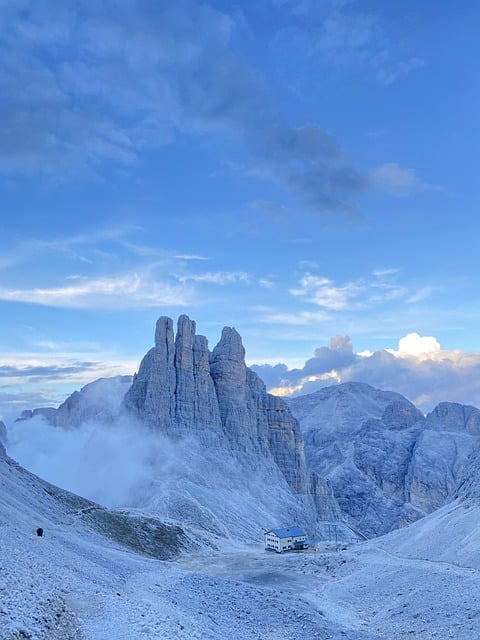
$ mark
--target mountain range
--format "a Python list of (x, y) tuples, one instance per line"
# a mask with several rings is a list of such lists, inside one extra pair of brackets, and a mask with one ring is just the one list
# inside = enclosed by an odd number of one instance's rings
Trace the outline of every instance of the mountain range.
[[(152, 349), (144, 356), (136, 375), (96, 380), (71, 395), (57, 408), (40, 408), (23, 413), (13, 425), (0, 424), (0, 527), (3, 557), (0, 569), (0, 640), (90, 640), (170, 637), (223, 639), (227, 634), (242, 640), (254, 636), (283, 640), (300, 636), (368, 640), (390, 640), (408, 637), (477, 639), (480, 633), (480, 611), (476, 603), (480, 566), (478, 520), (480, 509), (480, 412), (474, 407), (444, 402), (425, 415), (400, 394), (352, 382), (284, 400), (268, 394), (262, 381), (245, 364), (245, 350), (236, 330), (226, 327), (217, 346), (210, 352), (205, 338), (196, 334), (195, 322), (181, 315), (175, 335), (170, 318), (158, 319)], [(60, 478), (42, 479), (21, 466), (22, 445), (34, 448), (45, 439), (46, 447), (40, 455), (50, 463), (41, 469), (53, 471), (59, 458), (70, 471), (78, 463), (77, 475), (99, 477), (106, 487), (123, 483), (127, 489), (115, 505), (102, 504), (91, 495), (72, 493)], [(272, 559), (261, 551), (264, 530), (294, 523), (302, 525), (313, 538), (326, 540), (323, 553)], [(329, 541), (355, 541), (371, 539), (334, 555)], [(74, 442), (73, 456), (66, 446), (54, 447), (63, 442)], [(43, 538), (34, 534), (39, 526), (44, 530)]]
[(445, 504), (454, 494), (465, 473), (470, 458), (480, 444), (480, 411), (473, 407), (443, 402), (426, 416), (400, 394), (353, 382), (325, 387), (317, 392), (284, 400), (267, 393), (264, 383), (245, 363), (245, 352), (240, 335), (232, 328), (226, 326), (216, 347), (210, 352), (206, 338), (196, 333), (196, 323), (183, 314), (178, 320), (176, 334), (171, 319), (163, 316), (156, 323), (153, 346), (142, 360), (136, 375), (97, 380), (70, 395), (58, 409), (37, 409), (21, 414), (22, 421), (40, 417), (58, 429), (80, 429), (93, 424), (95, 429), (117, 428), (126, 424), (136, 438), (153, 437), (154, 444), (138, 481), (132, 482), (127, 507), (140, 508), (162, 518), (205, 531), (212, 535), (254, 540), (260, 532), (278, 524), (301, 523), (312, 537), (326, 536), (325, 523), (335, 524), (337, 538), (378, 536), (415, 521)]

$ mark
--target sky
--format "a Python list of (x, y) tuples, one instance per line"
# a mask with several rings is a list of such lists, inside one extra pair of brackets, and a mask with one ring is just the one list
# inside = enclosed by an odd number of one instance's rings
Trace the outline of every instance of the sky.
[(479, 80), (478, 3), (359, 0), (154, 1), (144, 0), (102, 1), (0, 0), (0, 418), (8, 419), (27, 408), (58, 405), (72, 391), (101, 376), (133, 373), (152, 343), (156, 318), (189, 314), (213, 349), (224, 326), (234, 326), (242, 336), (248, 361), (276, 393), (303, 393), (331, 383), (358, 380), (403, 393), (426, 411), (442, 399), (480, 405), (478, 218)]

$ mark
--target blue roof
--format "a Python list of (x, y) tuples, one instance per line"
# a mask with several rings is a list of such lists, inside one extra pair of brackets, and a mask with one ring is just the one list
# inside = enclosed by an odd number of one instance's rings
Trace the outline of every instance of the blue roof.
[(305, 532), (299, 527), (293, 526), (294, 527), (283, 528), (279, 528), (268, 531), (265, 533), (272, 533), (281, 538), (301, 536), (306, 536)]

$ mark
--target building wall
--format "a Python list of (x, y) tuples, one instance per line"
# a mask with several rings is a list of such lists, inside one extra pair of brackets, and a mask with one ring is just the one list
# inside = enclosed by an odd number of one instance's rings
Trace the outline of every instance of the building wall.
[(278, 552), (281, 552), (294, 549), (295, 547), (295, 542), (305, 542), (306, 536), (292, 536), (284, 538), (280, 538), (276, 535), (272, 533), (268, 533), (265, 537), (265, 547), (268, 549), (273, 549)]

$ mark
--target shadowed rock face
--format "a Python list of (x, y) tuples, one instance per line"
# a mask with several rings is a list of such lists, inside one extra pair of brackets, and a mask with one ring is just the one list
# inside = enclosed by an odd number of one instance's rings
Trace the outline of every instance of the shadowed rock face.
[(7, 430), (5, 425), (1, 420), (0, 423), (0, 455), (4, 454), (5, 452), (4, 444), (7, 442)]
[(152, 456), (145, 460), (145, 469), (131, 493), (129, 506), (144, 509), (157, 516), (193, 526), (220, 536), (233, 536), (248, 540), (257, 539), (260, 532), (270, 527), (300, 523), (314, 537), (318, 520), (337, 519), (340, 512), (329, 484), (307, 472), (302, 438), (298, 423), (283, 400), (267, 393), (264, 383), (245, 365), (245, 352), (240, 335), (231, 327), (224, 328), (219, 342), (211, 353), (205, 337), (196, 334), (195, 323), (184, 315), (179, 318), (175, 334), (171, 318), (159, 317), (155, 328), (154, 347), (148, 351), (132, 381), (126, 378), (99, 379), (73, 394), (48, 418), (51, 424), (65, 429), (79, 428), (88, 423), (101, 430), (103, 423), (128, 425), (140, 435), (145, 427), (156, 435)]
[(162, 317), (157, 321), (154, 346), (145, 356), (124, 401), (125, 408), (153, 428), (174, 436), (194, 434), (206, 443), (247, 453), (255, 453), (273, 459), (279, 467), (292, 490), (299, 493), (310, 493), (310, 480), (306, 470), (302, 439), (298, 424), (285, 403), (281, 399), (268, 394), (262, 381), (245, 365), (245, 352), (240, 336), (235, 329), (228, 327), (223, 328), (221, 339), (210, 354), (206, 338), (196, 334), (195, 322), (183, 315), (179, 318), (175, 337), (171, 318)]

